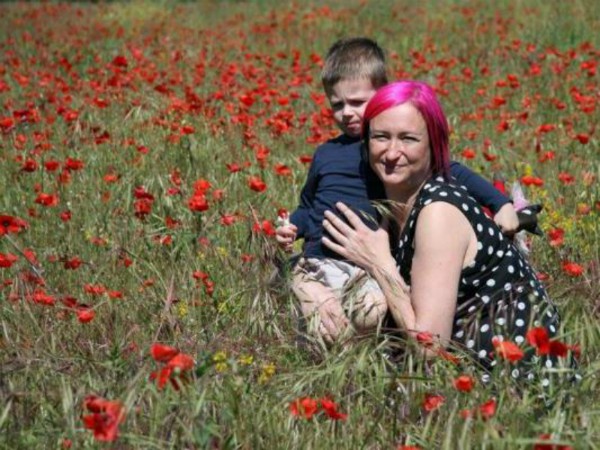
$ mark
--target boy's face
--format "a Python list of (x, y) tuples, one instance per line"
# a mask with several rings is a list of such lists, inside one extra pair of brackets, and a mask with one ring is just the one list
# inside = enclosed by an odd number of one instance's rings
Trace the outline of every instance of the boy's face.
[(340, 129), (346, 134), (351, 137), (357, 138), (361, 136), (362, 122), (365, 109), (368, 102), (372, 98), (376, 91), (369, 79), (361, 78), (357, 79), (342, 79), (326, 91), (333, 113), (334, 120)]

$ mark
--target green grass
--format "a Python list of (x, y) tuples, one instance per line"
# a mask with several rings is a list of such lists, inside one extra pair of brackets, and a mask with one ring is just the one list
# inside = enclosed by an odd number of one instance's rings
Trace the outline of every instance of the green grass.
[[(29, 227), (20, 233), (0, 236), (0, 253), (18, 256), (12, 267), (0, 268), (0, 447), (12, 448), (100, 448), (83, 424), (84, 398), (93, 394), (123, 403), (127, 414), (113, 448), (287, 448), (392, 449), (403, 443), (429, 449), (531, 449), (542, 434), (551, 434), (554, 443), (596, 449), (600, 440), (598, 383), (600, 243), (598, 81), (600, 7), (594, 2), (506, 1), (332, 2), (326, 7), (310, 2), (140, 2), (97, 4), (11, 3), (0, 5), (0, 119), (29, 114), (29, 118), (0, 130), (0, 171), (3, 181), (0, 212), (27, 220)], [(548, 237), (534, 238), (532, 260), (537, 269), (550, 277), (546, 284), (563, 317), (563, 337), (580, 345), (582, 382), (555, 392), (556, 403), (543, 412), (533, 390), (517, 396), (511, 381), (497, 374), (489, 386), (477, 385), (470, 394), (456, 392), (451, 381), (463, 372), (443, 360), (426, 369), (410, 350), (406, 361), (392, 366), (385, 360), (387, 341), (371, 335), (349, 348), (320, 352), (299, 342), (297, 316), (289, 289), (269, 282), (278, 251), (272, 238), (252, 228), (275, 218), (279, 208), (294, 209), (308, 167), (298, 159), (335, 131), (325, 108), (312, 97), (321, 93), (316, 55), (322, 56), (336, 38), (352, 35), (371, 35), (387, 50), (391, 74), (424, 79), (436, 85), (453, 129), (453, 157), (487, 177), (500, 170), (510, 182), (531, 173), (545, 184), (526, 188), (529, 197), (544, 204), (543, 230), (564, 229), (564, 244), (551, 247)], [(152, 343), (174, 346), (197, 361), (178, 392), (168, 385), (161, 390), (148, 378), (160, 365), (149, 356)], [(291, 416), (289, 406), (297, 397), (332, 397), (348, 419), (334, 422), (321, 413), (308, 421)], [(199, 178), (209, 181), (207, 212), (191, 212), (187, 203)], [(494, 417), (463, 419), (461, 410), (476, 408), (493, 397), (499, 402)], [(136, 218), (134, 189), (140, 185), (155, 198), (144, 219)], [(70, 296), (96, 312), (92, 321), (82, 324), (63, 299)], [(439, 409), (426, 415), (421, 407), (426, 393), (438, 393), (447, 399)], [(58, 181), (67, 157), (83, 161), (83, 169), (69, 171), (70, 181)], [(58, 195), (58, 206), (46, 207), (34, 202), (40, 192)], [(571, 278), (562, 268), (567, 260), (582, 265), (583, 275)], [(249, 176), (261, 177), (268, 187), (262, 194), (248, 188)], [(54, 297), (54, 307), (34, 302), (35, 291)], [(275, 164), (286, 164), (291, 170), (289, 177), (276, 175)], [(86, 291), (85, 285), (104, 286), (107, 292), (96, 295)], [(460, 155), (466, 147), (476, 150), (475, 159), (466, 160)], [(208, 290), (197, 271), (207, 273), (215, 291)], [(64, 267), (75, 256), (83, 262), (75, 271)], [(21, 169), (27, 158), (38, 164), (31, 173)], [(25, 250), (36, 252), (38, 264), (26, 262)], [(225, 164), (238, 163), (243, 170), (231, 174)], [(231, 226), (221, 224), (222, 215), (236, 216)], [(60, 163), (54, 172), (43, 167), (51, 159)], [(127, 58), (127, 66), (112, 64), (117, 55)], [(555, 125), (553, 132), (538, 132), (543, 124)], [(71, 210), (72, 219), (64, 223), (59, 214)], [(240, 102), (242, 95), (254, 99), (249, 107)], [(579, 134), (589, 134), (588, 144), (576, 140)], [(121, 291), (123, 298), (110, 298), (108, 291)], [(494, 107), (495, 97), (502, 97), (507, 103)], [(542, 162), (544, 153), (553, 152), (555, 158)], [(501, 121), (508, 121), (509, 130), (499, 131)], [(511, 75), (519, 86), (505, 85)], [(168, 216), (180, 224), (170, 229)]]

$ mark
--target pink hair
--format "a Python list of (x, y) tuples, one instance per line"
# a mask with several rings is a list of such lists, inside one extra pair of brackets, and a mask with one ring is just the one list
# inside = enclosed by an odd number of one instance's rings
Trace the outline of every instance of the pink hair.
[(448, 179), (449, 175), (449, 127), (445, 115), (434, 91), (430, 86), (423, 82), (411, 80), (404, 80), (391, 83), (379, 89), (369, 102), (365, 110), (363, 121), (363, 137), (367, 150), (368, 146), (369, 123), (374, 117), (391, 108), (408, 102), (420, 112), (427, 126), (431, 150), (432, 171), (434, 175), (441, 175)]

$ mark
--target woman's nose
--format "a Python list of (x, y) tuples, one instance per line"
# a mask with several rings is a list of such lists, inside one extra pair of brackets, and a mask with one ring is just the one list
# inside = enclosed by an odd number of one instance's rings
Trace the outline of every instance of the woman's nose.
[(386, 153), (388, 158), (392, 159), (395, 158), (399, 158), (401, 155), (403, 151), (403, 146), (401, 141), (396, 139), (391, 139)]

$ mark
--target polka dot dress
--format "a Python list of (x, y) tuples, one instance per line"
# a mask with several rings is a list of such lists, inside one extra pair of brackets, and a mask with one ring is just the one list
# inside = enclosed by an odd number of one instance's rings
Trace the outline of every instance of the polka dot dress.
[[(433, 202), (442, 201), (452, 204), (464, 214), (471, 224), (477, 239), (477, 251), (474, 261), (462, 270), (458, 289), (457, 307), (453, 323), (452, 342), (466, 350), (482, 366), (489, 371), (502, 362), (494, 357), (493, 339), (513, 341), (525, 351), (523, 359), (509, 367), (510, 375), (514, 378), (535, 379), (539, 367), (553, 368), (558, 362), (555, 357), (537, 356), (534, 349), (526, 345), (527, 328), (543, 326), (551, 339), (556, 336), (559, 326), (559, 315), (529, 264), (509, 239), (504, 236), (492, 220), (486, 216), (477, 202), (469, 196), (465, 188), (453, 185), (440, 178), (428, 181), (419, 193), (404, 229), (400, 235), (394, 256), (400, 268), (404, 279), (409, 285), (414, 248), (414, 237), (419, 214), (422, 209)], [(549, 382), (542, 373), (540, 381), (543, 385)], [(481, 378), (485, 381), (490, 376), (486, 374)]]

